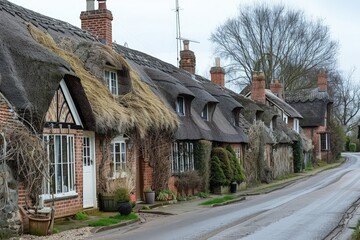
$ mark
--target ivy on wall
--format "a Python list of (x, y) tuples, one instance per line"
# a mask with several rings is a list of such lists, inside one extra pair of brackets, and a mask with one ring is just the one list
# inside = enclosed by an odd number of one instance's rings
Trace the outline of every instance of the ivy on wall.
[(205, 140), (200, 140), (194, 144), (194, 160), (195, 168), (198, 172), (198, 173), (202, 180), (201, 183), (201, 187), (203, 192), (209, 192), (210, 170), (210, 162), (212, 146), (212, 142)]

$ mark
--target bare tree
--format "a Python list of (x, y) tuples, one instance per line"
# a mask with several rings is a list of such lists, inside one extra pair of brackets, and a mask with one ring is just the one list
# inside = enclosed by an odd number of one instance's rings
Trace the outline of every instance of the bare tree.
[(354, 69), (346, 75), (340, 73), (337, 75), (333, 76), (334, 80), (332, 85), (332, 89), (334, 101), (333, 106), (333, 111), (334, 115), (342, 125), (346, 133), (350, 132), (356, 128), (359, 122), (360, 100), (360, 85), (353, 80)]
[(304, 85), (312, 82), (305, 80), (309, 73), (321, 68), (331, 69), (335, 67), (335, 58), (337, 51), (337, 43), (331, 40), (328, 27), (324, 26), (320, 20), (312, 21), (306, 19), (304, 12), (300, 11), (287, 9), (282, 5), (275, 5), (271, 7), (265, 4), (253, 5), (239, 8), (239, 14), (237, 17), (227, 20), (223, 25), (219, 26), (211, 36), (211, 40), (216, 46), (216, 52), (227, 60), (228, 64), (226, 69), (233, 81), (241, 85), (246, 85), (250, 83), (252, 72), (261, 70), (265, 72), (268, 87), (273, 77), (281, 80), (284, 84), (285, 90), (291, 90), (306, 87)]

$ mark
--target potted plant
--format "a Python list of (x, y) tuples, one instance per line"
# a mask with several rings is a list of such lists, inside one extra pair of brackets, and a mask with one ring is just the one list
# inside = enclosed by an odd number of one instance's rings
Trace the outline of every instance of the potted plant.
[(152, 187), (147, 187), (144, 189), (144, 193), (145, 203), (148, 204), (154, 204), (155, 200), (155, 192), (150, 188)]
[(120, 214), (125, 216), (130, 214), (132, 210), (132, 207), (130, 203), (130, 198), (129, 193), (127, 189), (123, 187), (122, 187), (118, 189), (117, 189), (114, 194), (114, 200), (115, 200), (117, 204), (117, 208)]

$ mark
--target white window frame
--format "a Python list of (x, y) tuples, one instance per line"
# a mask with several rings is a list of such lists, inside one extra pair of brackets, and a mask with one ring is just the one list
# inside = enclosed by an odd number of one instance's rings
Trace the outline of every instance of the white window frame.
[(177, 115), (184, 116), (185, 116), (185, 101), (184, 97), (177, 97), (176, 102), (176, 112), (179, 114)]
[(284, 114), (283, 115), (283, 120), (287, 125), (288, 123), (288, 116)]
[(210, 120), (209, 119), (209, 117), (208, 104), (206, 104), (203, 109), (201, 113), (201, 118), (206, 121)]
[(241, 148), (240, 147), (236, 147), (235, 149), (234, 147), (234, 151), (237, 159), (240, 160), (241, 158)]
[[(75, 146), (75, 139), (74, 135), (56, 134), (47, 134), (43, 136), (45, 141), (50, 144), (47, 144), (47, 152), (50, 163), (50, 166), (53, 170), (54, 175), (50, 176), (50, 181), (54, 184), (53, 188), (54, 192), (52, 193), (50, 190), (50, 183), (46, 183), (44, 187), (44, 193), (42, 196), (42, 200), (50, 199), (53, 193), (55, 198), (73, 196), (77, 196), (76, 187), (76, 177)], [(51, 146), (53, 146), (53, 157), (51, 157)], [(66, 148), (63, 143), (63, 142), (62, 141), (66, 138)], [(66, 150), (66, 157), (62, 154), (65, 148)], [(66, 174), (63, 172), (66, 171)], [(58, 141), (60, 138), (60, 142)]]
[[(329, 137), (330, 139), (329, 133), (320, 133), (320, 151), (329, 151), (330, 149), (330, 142), (329, 139), (330, 141)], [(323, 135), (325, 138), (325, 148), (323, 148)]]
[(110, 150), (111, 161), (113, 165), (113, 171), (112, 175), (114, 179), (117, 178), (121, 178), (126, 177), (127, 157), (126, 149), (127, 147), (126, 143), (125, 138), (121, 137), (117, 137), (111, 141)]
[(118, 96), (118, 76), (116, 71), (109, 70), (105, 70), (104, 73), (104, 78), (108, 87), (108, 88), (112, 95), (117, 96)]
[(172, 173), (178, 173), (190, 171), (194, 170), (194, 144), (191, 142), (187, 142), (181, 141), (179, 142), (174, 142), (172, 146), (172, 155), (171, 153), (172, 159), (172, 170), (171, 168)]
[(298, 134), (300, 129), (299, 126), (299, 119), (295, 118), (294, 118), (293, 125), (293, 130), (295, 130)]

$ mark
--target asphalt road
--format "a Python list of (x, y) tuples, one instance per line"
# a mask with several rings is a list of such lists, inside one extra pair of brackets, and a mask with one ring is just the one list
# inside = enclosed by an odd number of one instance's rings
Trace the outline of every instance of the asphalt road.
[(135, 225), (108, 231), (92, 236), (96, 239), (154, 239), (158, 240), (165, 239), (271, 239), (281, 240), (296, 239), (302, 240), (324, 239), (336, 228), (344, 214), (360, 197), (360, 155), (353, 155), (347, 154), (348, 160), (338, 168), (325, 171), (304, 180), (298, 181), (285, 188), (263, 195), (252, 196), (241, 202), (221, 207), (200, 209), (194, 212), (161, 218), (142, 225)]

